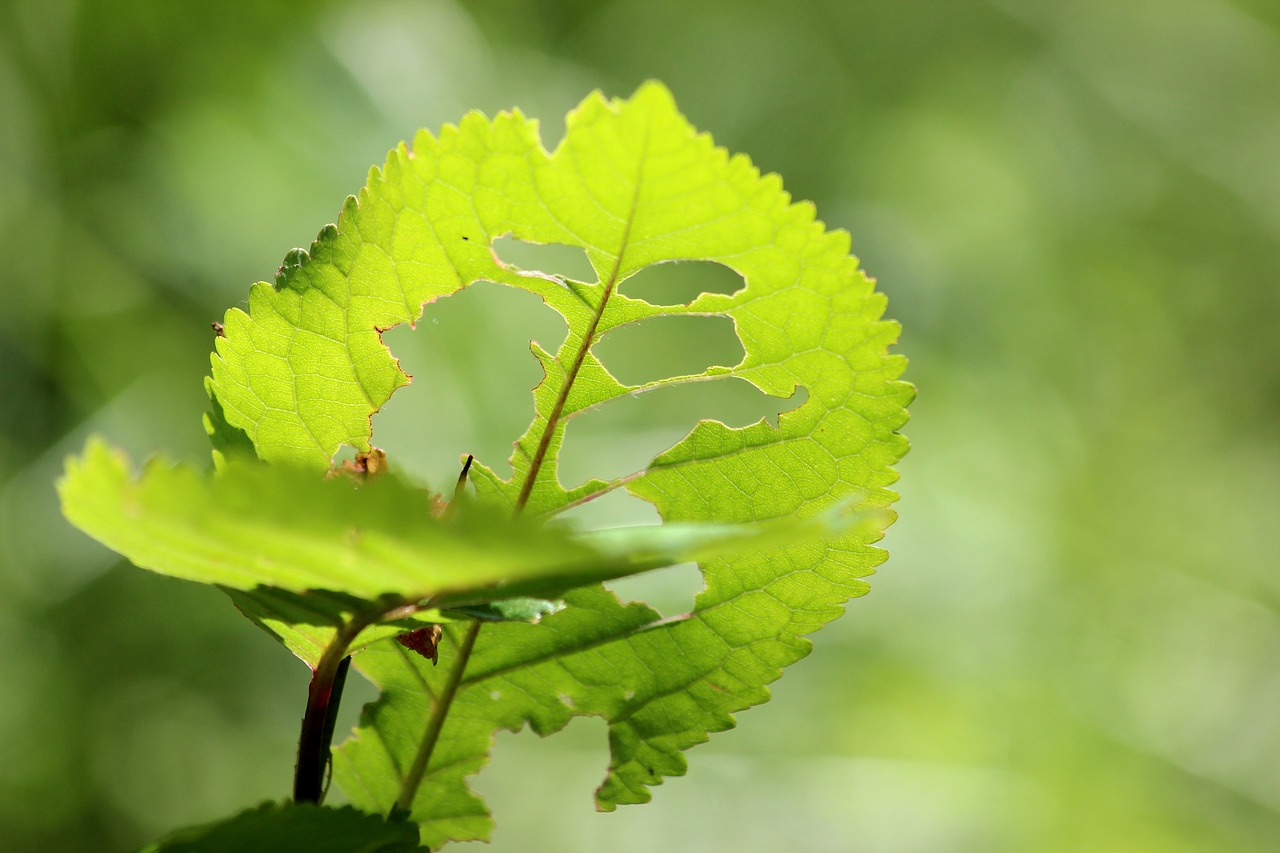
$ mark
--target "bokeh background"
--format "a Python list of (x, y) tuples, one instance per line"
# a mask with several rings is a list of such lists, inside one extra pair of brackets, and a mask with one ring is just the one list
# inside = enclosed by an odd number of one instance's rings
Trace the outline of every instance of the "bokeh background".
[[(177, 825), (207, 820), (287, 791), (308, 671), (241, 618), (217, 592), (133, 570), (60, 520), (52, 487), (65, 457), (96, 431), (134, 452), (207, 459), (202, 388), (215, 319), (330, 220), (388, 148), (418, 129), (516, 105), (542, 120), (548, 145), (563, 133), (563, 114), (592, 88), (625, 97), (645, 78), (664, 79), (691, 120), (816, 204), (822, 220), (851, 232), (855, 251), (888, 296), (918, 388), (890, 560), (846, 617), (816, 635), (816, 651), (778, 682), (775, 699), (691, 754), (691, 774), (657, 788), (653, 804), (595, 815), (589, 797), (606, 764), (603, 724), (580, 720), (554, 739), (500, 735), (493, 765), (475, 781), (498, 815), (494, 851), (1243, 851), (1280, 849), (1280, 317), (1280, 5), (1271, 0), (919, 0), (561, 0), (180, 3), (169, 0), (0, 0), (0, 846), (9, 851), (129, 850)], [(419, 477), (451, 478), (460, 451), (500, 463), (531, 409), (529, 339), (554, 345), (558, 321), (536, 303), (482, 284), (435, 307), (428, 322), (388, 337), (417, 381), (378, 415), (379, 443)], [(582, 421), (571, 470), (646, 458), (706, 413), (743, 423), (778, 410), (780, 402), (750, 394), (660, 400)], [(619, 372), (732, 358), (732, 340), (699, 335), (622, 341), (610, 358)], [(669, 609), (686, 603), (698, 579), (687, 568), (639, 585)], [(373, 692), (356, 684), (347, 715)]]

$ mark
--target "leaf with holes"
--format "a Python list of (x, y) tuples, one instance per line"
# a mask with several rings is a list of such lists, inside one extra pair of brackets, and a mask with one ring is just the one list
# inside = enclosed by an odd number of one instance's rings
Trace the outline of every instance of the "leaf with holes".
[[(850, 254), (848, 234), (827, 231), (809, 203), (793, 203), (776, 175), (761, 175), (744, 155), (731, 156), (689, 125), (661, 84), (648, 83), (625, 101), (591, 95), (568, 117), (566, 137), (550, 152), (543, 146), (536, 123), (515, 111), (490, 119), (478, 113), (396, 149), (309, 248), (289, 253), (274, 283), (253, 286), (246, 310), (228, 310), (206, 385), (213, 407), (206, 420), (221, 478), (238, 476), (238, 457), (255, 455), (272, 466), (326, 472), (341, 446), (371, 452), (372, 417), (408, 379), (383, 343), (382, 332), (421, 319), (425, 306), (482, 280), (531, 292), (562, 317), (568, 334), (554, 353), (531, 345), (544, 377), (534, 391), (534, 417), (514, 443), (510, 477), (477, 459), (471, 474), (476, 503), (502, 532), (511, 518), (552, 537), (560, 514), (621, 488), (654, 505), (669, 536), (623, 531), (576, 535), (571, 544), (636, 565), (669, 565), (678, 552), (696, 556), (706, 585), (688, 613), (665, 619), (645, 604), (624, 604), (591, 579), (626, 573), (541, 573), (515, 559), (505, 565), (527, 575), (470, 584), (449, 603), (467, 618), (445, 624), (432, 661), (393, 642), (372, 642), (353, 660), (383, 691), (334, 758), (334, 779), (361, 810), (410, 817), (426, 845), (489, 837), (491, 818), (464, 779), (484, 766), (495, 730), (529, 727), (545, 736), (578, 714), (606, 719), (612, 763), (596, 797), (600, 809), (648, 801), (651, 786), (685, 771), (685, 750), (734, 725), (733, 714), (768, 699), (768, 685), (811, 648), (805, 636), (840, 614), (885, 555), (874, 546), (892, 517), (894, 466), (908, 446), (899, 434), (913, 390), (899, 379), (906, 362), (888, 352), (899, 329), (882, 318), (885, 302)], [(777, 419), (740, 428), (702, 419), (681, 441), (625, 476), (562, 483), (560, 461), (568, 426), (585, 413), (622, 398), (680, 385), (741, 379), (780, 401), (804, 399)], [(607, 371), (596, 348), (613, 333), (651, 318), (716, 317), (730, 321), (744, 353), (738, 363), (628, 385)], [(329, 585), (330, 598), (299, 605), (297, 587), (239, 593), (245, 612), (313, 663), (347, 617), (340, 595), (368, 596), (383, 586), (376, 566)], [(653, 265), (690, 261), (723, 265), (741, 278), (742, 287), (669, 305), (642, 298), (630, 279)], [(591, 264), (590, 281), (503, 263), (494, 242), (507, 236), (530, 243), (579, 247)], [(539, 609), (540, 623), (503, 620), (499, 594), (563, 598), (564, 607)], [(465, 541), (486, 559), (503, 552)], [(498, 622), (466, 608), (494, 608)]]
[[(793, 204), (776, 176), (761, 176), (745, 157), (728, 155), (690, 127), (660, 84), (648, 84), (623, 103), (593, 95), (569, 116), (567, 136), (551, 153), (543, 148), (534, 122), (517, 113), (467, 116), (460, 124), (396, 150), (306, 254), (291, 254), (275, 286), (257, 285), (247, 312), (229, 311), (208, 387), (231, 429), (244, 431), (264, 459), (326, 467), (339, 446), (369, 447), (371, 415), (407, 380), (379, 339), (380, 330), (419, 319), (423, 305), (482, 279), (531, 291), (564, 318), (569, 334), (555, 353), (532, 347), (546, 376), (535, 391), (535, 418), (515, 444), (510, 478), (478, 463), (474, 473), (479, 500), (544, 518), (622, 486), (654, 504), (665, 521), (745, 522), (816, 514), (854, 494), (863, 508), (890, 504), (893, 464), (907, 448), (898, 433), (913, 390), (897, 380), (905, 362), (887, 353), (898, 327), (880, 319), (885, 303), (850, 255), (847, 234), (825, 231), (808, 203)], [(706, 587), (687, 616), (665, 620), (644, 605), (624, 605), (598, 588), (569, 593), (566, 609), (532, 625), (448, 626), (438, 668), (394, 644), (371, 647), (355, 662), (384, 692), (335, 761), (335, 778), (358, 806), (382, 813), (398, 804), (422, 824), (424, 843), (488, 837), (490, 818), (463, 781), (485, 763), (493, 730), (528, 725), (543, 734), (559, 729), (575, 714), (597, 714), (609, 721), (612, 764), (597, 799), (602, 809), (649, 799), (648, 787), (686, 769), (682, 751), (733, 724), (732, 714), (767, 699), (766, 685), (810, 649), (804, 636), (836, 616), (884, 555), (872, 546), (883, 524), (869, 524), (830, 540), (703, 560)], [(625, 395), (736, 376), (783, 400), (804, 388), (809, 399), (773, 426), (764, 421), (739, 430), (708, 420), (642, 470), (618, 479), (562, 484), (556, 470), (566, 428), (577, 416)], [(730, 317), (745, 352), (739, 364), (627, 386), (607, 372), (593, 348), (612, 331), (648, 318), (683, 315)], [(685, 304), (659, 305), (628, 295), (627, 279), (652, 264), (695, 260), (723, 263), (742, 277), (745, 286), (732, 294), (704, 294)], [(598, 280), (580, 281), (504, 265), (490, 247), (503, 236), (583, 248)]]

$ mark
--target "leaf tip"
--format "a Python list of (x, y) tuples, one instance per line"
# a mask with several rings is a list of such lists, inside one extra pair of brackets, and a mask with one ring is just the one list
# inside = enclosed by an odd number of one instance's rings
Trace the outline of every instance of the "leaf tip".
[(661, 81), (655, 78), (650, 78), (641, 83), (632, 96), (630, 100), (634, 102), (660, 106), (674, 110), (676, 109), (676, 102), (674, 96), (668, 87)]

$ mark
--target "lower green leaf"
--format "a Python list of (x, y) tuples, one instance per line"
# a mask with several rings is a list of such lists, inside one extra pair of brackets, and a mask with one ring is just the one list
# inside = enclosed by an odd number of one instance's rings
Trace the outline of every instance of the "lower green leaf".
[[(483, 626), (420, 784), (412, 794), (411, 817), (422, 826), (422, 842), (434, 846), (447, 840), (488, 839), (491, 823), (483, 803), (468, 789), (465, 780), (484, 766), (496, 729), (518, 730), (527, 724), (540, 735), (554, 733), (576, 715), (602, 716), (609, 724), (610, 770), (596, 797), (600, 809), (650, 800), (649, 787), (687, 769), (683, 751), (734, 725), (733, 713), (768, 700), (766, 685), (780, 677), (782, 668), (807, 654), (811, 645), (802, 636), (838, 615), (845, 600), (867, 591), (863, 580), (885, 556), (872, 546), (888, 516), (871, 515), (837, 538), (749, 552), (710, 561), (705, 568), (742, 579), (740, 590), (722, 597), (701, 596), (692, 612), (668, 619), (642, 604), (624, 605), (598, 585), (566, 594), (566, 609), (532, 625), (512, 623)], [(464, 632), (460, 625), (446, 626), (438, 668), (387, 643), (369, 647), (355, 665), (382, 689), (382, 697), (365, 711), (355, 736), (335, 751), (334, 778), (357, 806), (381, 813), (403, 799), (426, 726), (445, 692)]]
[[(314, 668), (340, 626), (351, 619), (366, 602), (347, 596), (319, 591), (304, 595), (268, 587), (261, 587), (248, 591), (223, 588), (234, 604), (248, 619), (273, 636), (305, 663)], [(543, 599), (521, 597), (477, 604), (446, 610), (431, 609), (419, 611), (408, 617), (374, 624), (361, 631), (346, 648), (351, 655), (375, 643), (427, 625), (461, 620), (534, 622), (562, 608), (562, 603)]]
[(301, 853), (409, 853), (426, 849), (419, 846), (417, 827), (410, 823), (385, 820), (350, 807), (326, 808), (304, 803), (266, 803), (222, 821), (181, 830), (146, 848), (143, 853)]
[[(532, 621), (555, 609), (550, 600), (575, 587), (695, 559), (792, 542), (821, 540), (859, 521), (846, 505), (813, 517), (742, 524), (703, 523), (658, 525), (579, 533), (562, 524), (512, 518), (508, 510), (469, 502), (446, 518), (437, 517), (438, 497), (386, 473), (358, 486), (346, 478), (325, 479), (310, 471), (229, 457), (213, 477), (157, 458), (136, 474), (126, 456), (92, 439), (81, 458), (71, 458), (59, 489), (67, 518), (141, 567), (167, 575), (222, 586), (249, 619), (282, 639), (289, 649), (313, 667), (338, 627), (360, 613), (370, 624), (347, 649), (352, 652), (422, 624), (461, 619)], [(380, 617), (405, 605), (418, 609), (413, 615), (401, 612), (386, 625)]]

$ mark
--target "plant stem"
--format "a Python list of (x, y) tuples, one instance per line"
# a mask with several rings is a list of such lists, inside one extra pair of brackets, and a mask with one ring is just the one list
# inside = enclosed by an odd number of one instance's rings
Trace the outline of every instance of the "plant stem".
[(340, 698), (350, 660), (346, 652), (351, 643), (362, 630), (381, 616), (382, 611), (355, 615), (340, 627), (322, 655), (314, 671), (309, 687), (307, 705), (301, 728), (294, 784), (294, 801), (320, 803), (324, 787), (323, 776), (329, 760), (330, 746)]
[(612, 269), (591, 320), (575, 355), (574, 360), (566, 372), (556, 399), (548, 415), (544, 429), (515, 502), (515, 515), (521, 514), (530, 497), (576, 379), (595, 340), (598, 329), (607, 305), (617, 286), (620, 269), (629, 241), (639, 195), (637, 179), (637, 189), (633, 195), (630, 212), (626, 221), (620, 247)]
[(352, 655), (346, 655), (340, 663), (331, 690), (331, 697), (327, 710), (324, 728), (322, 735), (322, 744), (323, 754), (327, 771), (323, 788), (320, 795), (321, 802), (327, 793), (332, 774), (332, 755), (331, 748), (333, 736), (337, 721), (342, 695), (352, 659)]
[(403, 779), (395, 807), (396, 811), (410, 811), (411, 807), (424, 776), (450, 707), (456, 695), (482, 623), (474, 620), (468, 628), (451, 669), (445, 686), (437, 698), (413, 764)]

